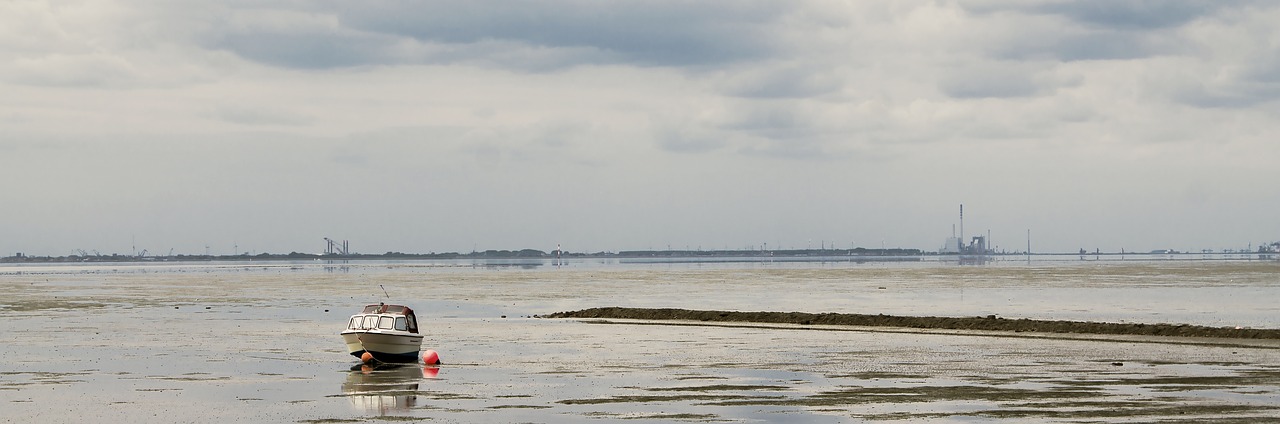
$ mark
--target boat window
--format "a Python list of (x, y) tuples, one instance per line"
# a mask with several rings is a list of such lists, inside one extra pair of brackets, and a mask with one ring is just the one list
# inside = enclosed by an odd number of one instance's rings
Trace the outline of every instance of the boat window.
[(408, 331), (416, 333), (418, 332), (417, 329), (416, 319), (414, 315), (409, 315), (407, 316), (408, 320)]
[(394, 319), (391, 317), (387, 317), (385, 316), (380, 318), (380, 323), (379, 321), (378, 327), (382, 329), (392, 329), (394, 324), (393, 325)]
[(407, 320), (403, 317), (397, 317), (395, 320), (395, 329), (402, 331), (407, 331)]
[(359, 316), (355, 316), (357, 317), (352, 317), (350, 322), (349, 325), (349, 329), (358, 329), (361, 319)]
[(378, 317), (373, 315), (365, 316), (362, 325), (361, 329), (369, 329), (376, 328), (376, 325)]

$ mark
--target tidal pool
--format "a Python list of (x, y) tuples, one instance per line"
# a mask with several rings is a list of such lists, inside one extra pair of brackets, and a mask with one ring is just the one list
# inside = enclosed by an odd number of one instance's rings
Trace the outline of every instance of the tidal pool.
[[(1280, 265), (1273, 263), (1034, 264), (1027, 266), (959, 267), (942, 264), (602, 264), (581, 262), (562, 267), (519, 267), (418, 262), (341, 264), (214, 264), (0, 268), (0, 315), (6, 347), (0, 362), (0, 402), (7, 422), (363, 422), (410, 421), (457, 422), (848, 422), (888, 420), (1051, 422), (1252, 422), (1280, 418), (1280, 343), (1215, 339), (1006, 337), (984, 333), (879, 331), (875, 329), (546, 319), (531, 316), (565, 310), (612, 306), (956, 316), (998, 314), (1005, 317), (1277, 327), (1274, 300), (1280, 285)], [(346, 351), (337, 333), (360, 305), (388, 300), (414, 306), (428, 331), (425, 346), (441, 353), (442, 366), (362, 367)]]

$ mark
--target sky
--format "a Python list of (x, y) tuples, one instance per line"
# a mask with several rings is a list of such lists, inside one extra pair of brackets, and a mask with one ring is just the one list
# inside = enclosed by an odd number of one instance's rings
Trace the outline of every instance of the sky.
[(934, 251), (960, 230), (959, 205), (964, 204), (964, 236), (987, 235), (1000, 250), (1041, 252), (1242, 249), (1280, 240), (1280, 3), (1270, 1), (896, 1), (588, 0), (467, 1), (127, 0), (8, 1), (0, 9), (0, 255), (165, 254), (323, 252), (326, 238), (348, 240), (353, 252), (462, 252), (493, 249), (593, 252), (644, 249), (915, 248)]

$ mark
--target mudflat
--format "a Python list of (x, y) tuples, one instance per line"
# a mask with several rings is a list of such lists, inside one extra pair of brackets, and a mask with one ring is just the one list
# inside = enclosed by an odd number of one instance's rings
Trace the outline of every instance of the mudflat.
[[(789, 311), (777, 315), (797, 317), (873, 309), (875, 316), (969, 316), (976, 320), (1112, 321), (1215, 327), (1218, 322), (1263, 328), (1274, 316), (1277, 267), (1267, 264), (1122, 264), (1114, 267), (1068, 264), (983, 269), (912, 265), (877, 266), (802, 264), (765, 267), (742, 265), (635, 266), (577, 263), (567, 267), (500, 267), (418, 262), (347, 265), (299, 264), (123, 265), (0, 270), (0, 312), (6, 353), (0, 357), (0, 417), (9, 422), (245, 422), (315, 423), (413, 421), (454, 422), (847, 422), (921, 420), (936, 422), (1255, 422), (1280, 420), (1280, 340), (1170, 336), (1102, 335), (1079, 338), (1038, 336), (1065, 333), (860, 327), (810, 323), (785, 324), (614, 318), (532, 318), (553, 312), (617, 305), (627, 308), (702, 311)], [(388, 299), (415, 307), (427, 336), (423, 346), (440, 352), (443, 366), (363, 367), (347, 353), (338, 333), (361, 306)]]

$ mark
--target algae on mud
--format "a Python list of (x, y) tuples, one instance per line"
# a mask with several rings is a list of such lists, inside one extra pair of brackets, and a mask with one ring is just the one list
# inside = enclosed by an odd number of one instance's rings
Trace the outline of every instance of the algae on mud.
[(1280, 329), (1231, 328), (1176, 324), (1111, 323), (1056, 320), (1006, 319), (992, 315), (985, 317), (921, 317), (840, 313), (754, 312), (695, 310), (667, 308), (641, 308), (603, 307), (573, 311), (559, 312), (543, 316), (547, 318), (583, 318), (725, 322), (876, 327), (899, 327), (903, 328), (994, 331), (1155, 336), (1254, 339), (1280, 339)]

